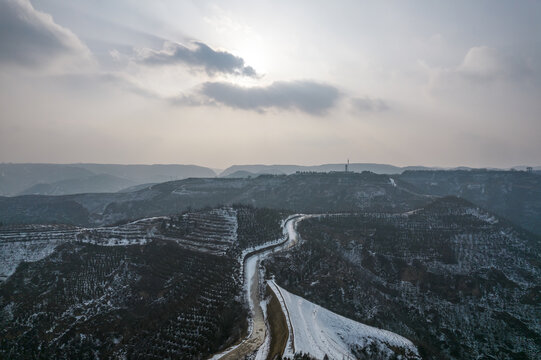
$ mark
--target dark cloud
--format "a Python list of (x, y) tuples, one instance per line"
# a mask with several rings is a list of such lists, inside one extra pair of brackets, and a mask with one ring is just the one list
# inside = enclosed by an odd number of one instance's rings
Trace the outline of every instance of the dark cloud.
[(151, 65), (161, 65), (184, 64), (192, 67), (203, 68), (210, 76), (218, 73), (238, 75), (253, 77), (257, 76), (256, 71), (250, 66), (246, 66), (244, 59), (225, 51), (218, 51), (214, 50), (207, 45), (201, 42), (194, 42), (195, 47), (192, 49), (177, 43), (168, 43), (163, 50), (159, 51), (149, 50), (144, 51), (141, 55), (141, 61), (146, 64)]
[(352, 98), (350, 101), (352, 106), (356, 111), (367, 112), (379, 112), (389, 110), (389, 107), (385, 101), (381, 99), (375, 99), (367, 97), (362, 98)]
[(270, 108), (285, 109), (296, 109), (310, 114), (319, 115), (323, 114), (328, 110), (333, 107), (341, 95), (338, 89), (330, 85), (309, 81), (300, 81), (284, 82), (277, 82), (265, 87), (244, 87), (232, 84), (221, 82), (208, 82), (203, 84), (201, 88), (200, 93), (209, 100), (216, 103), (225, 105), (233, 108), (258, 111), (263, 111)]
[(0, 62), (29, 66), (44, 65), (59, 56), (72, 55), (82, 55), (89, 56), (88, 50), (73, 33), (55, 23), (50, 15), (35, 10), (28, 0), (1, 0), (0, 5)]

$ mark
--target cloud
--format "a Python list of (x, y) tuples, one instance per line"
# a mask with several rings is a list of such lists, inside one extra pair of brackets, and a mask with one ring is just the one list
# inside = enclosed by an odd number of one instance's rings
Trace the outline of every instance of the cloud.
[(457, 73), (462, 75), (462, 76), (474, 79), (488, 79), (502, 76), (506, 71), (504, 64), (496, 50), (485, 46), (480, 46), (469, 49), (461, 64), (455, 71)]
[(528, 66), (518, 58), (504, 54), (493, 48), (486, 46), (471, 47), (464, 58), (462, 64), (454, 71), (458, 74), (473, 81), (490, 81), (498, 79), (516, 79), (521, 78), (527, 75), (529, 71)]
[(218, 73), (253, 77), (257, 77), (256, 71), (250, 66), (246, 66), (244, 59), (225, 51), (218, 51), (201, 42), (194, 42), (195, 48), (189, 48), (183, 45), (176, 43), (166, 42), (163, 49), (159, 51), (148, 49), (142, 50), (139, 55), (139, 61), (148, 65), (167, 65), (184, 64), (192, 67), (204, 69), (208, 75), (212, 76)]
[(50, 15), (37, 11), (28, 0), (2, 0), (0, 4), (0, 62), (28, 67), (42, 67), (50, 65), (56, 61), (69, 59), (90, 63), (91, 55), (87, 47), (80, 41), (78, 37), (69, 30), (57, 24)]
[(195, 104), (208, 105), (212, 103), (225, 105), (232, 108), (257, 111), (261, 112), (267, 109), (273, 108), (278, 109), (294, 109), (314, 115), (321, 115), (325, 113), (334, 106), (342, 95), (338, 89), (330, 85), (309, 81), (293, 81), (289, 82), (281, 81), (277, 81), (268, 86), (260, 87), (244, 87), (228, 83), (220, 82), (207, 82), (201, 85), (199, 93), (204, 98), (198, 99), (184, 98), (181, 103), (188, 104)]
[(454, 67), (446, 68), (432, 68), (426, 65), (422, 65), (428, 70), (430, 77), (430, 81), (429, 85), (430, 89), (438, 91), (443, 88), (471, 86), (483, 86), (493, 83), (518, 83), (532, 81), (535, 76), (535, 71), (525, 58), (517, 54), (506, 53), (500, 50), (486, 46), (476, 46), (469, 49), (460, 64)]
[(351, 98), (350, 103), (353, 109), (360, 112), (380, 112), (385, 111), (390, 109), (386, 102), (383, 99), (365, 97), (363, 98)]

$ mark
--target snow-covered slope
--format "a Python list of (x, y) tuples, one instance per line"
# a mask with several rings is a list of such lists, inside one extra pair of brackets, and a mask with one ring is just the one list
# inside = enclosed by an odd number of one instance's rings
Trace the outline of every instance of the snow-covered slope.
[(326, 354), (330, 359), (356, 359), (359, 354), (376, 356), (383, 359), (390, 358), (397, 355), (401, 358), (412, 359), (420, 359), (417, 349), (412, 342), (405, 338), (392, 332), (365, 325), (334, 313), (301, 297), (292, 294), (280, 287), (273, 281), (269, 281), (269, 284), (280, 299), (284, 312), (288, 317), (289, 325), (293, 331), (293, 337), (290, 333), (287, 349), (283, 356), (291, 356), (295, 353), (303, 352), (322, 360)]
[(14, 273), (18, 265), (23, 261), (32, 262), (40, 260), (50, 255), (58, 245), (75, 238), (76, 228), (59, 225), (27, 225), (23, 226), (2, 227), (0, 230), (0, 282), (2, 282)]
[[(66, 225), (14, 225), (0, 227), (0, 282), (4, 281), (14, 273), (18, 265), (22, 262), (33, 262), (38, 261), (52, 254), (57, 246), (69, 242), (87, 243), (102, 246), (116, 246), (145, 245), (154, 239), (174, 241), (182, 247), (197, 251), (218, 254), (224, 254), (230, 248), (237, 245), (237, 215), (235, 209), (227, 207), (182, 214), (180, 219), (190, 226), (184, 233), (174, 233), (175, 221), (170, 217), (155, 217), (145, 218), (125, 224), (116, 226), (92, 228), (84, 228)], [(165, 223), (168, 227), (159, 232), (161, 225)]]

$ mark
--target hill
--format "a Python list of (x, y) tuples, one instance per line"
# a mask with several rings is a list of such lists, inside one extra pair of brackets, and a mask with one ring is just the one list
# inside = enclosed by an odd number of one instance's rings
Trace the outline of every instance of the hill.
[(510, 220), (526, 229), (541, 235), (541, 178), (538, 174), (519, 171), (455, 170), (457, 171), (407, 171), (398, 177), (416, 187), (421, 193), (439, 196), (453, 195), (466, 199), (476, 204)]
[(221, 177), (232, 178), (243, 178), (256, 177), (262, 174), (258, 174), (243, 170), (238, 170), (223, 176)]
[(169, 165), (165, 164), (141, 165), (100, 164), (76, 164), (74, 165), (90, 171), (96, 174), (107, 174), (130, 180), (138, 184), (149, 183), (157, 183), (194, 177), (198, 178), (215, 177), (216, 173), (209, 168), (195, 165), (183, 165), (173, 164)]
[(406, 211), (425, 204), (430, 198), (411, 191), (411, 186), (399, 180), (394, 181), (387, 176), (365, 172), (360, 174), (356, 173), (306, 173), (283, 176), (264, 175), (255, 178), (237, 179), (220, 178), (200, 179), (195, 178), (152, 185), (138, 191), (124, 193), (104, 194), (83, 194), (60, 196), (24, 196), (9, 198), (0, 198), (0, 223), (65, 223), (79, 225), (105, 225), (139, 218), (174, 214), (189, 209), (195, 209), (224, 204), (242, 204), (301, 212), (335, 212), (369, 210)]
[[(300, 172), (319, 172), (344, 171), (344, 164), (327, 164), (310, 166), (294, 165), (235, 165), (228, 168), (223, 171), (219, 176), (224, 177), (236, 172), (241, 171), (257, 174), (285, 174), (289, 175), (299, 171)], [(397, 174), (402, 172), (401, 168), (395, 166), (383, 164), (357, 163), (351, 163), (349, 166), (349, 170), (353, 172), (358, 172), (369, 171), (380, 174)]]
[(99, 175), (93, 175), (86, 177), (71, 179), (50, 183), (42, 183), (31, 186), (17, 195), (62, 195), (82, 193), (114, 192), (133, 186), (135, 182), (115, 176), (106, 174), (101, 174)]
[(156, 184), (149, 184), (119, 193), (96, 193), (59, 196), (41, 196), (31, 195), (15, 197), (0, 197), (0, 223), (64, 223), (89, 226), (97, 226), (152, 216), (170, 215), (184, 210), (236, 203), (309, 213), (363, 211), (388, 211), (397, 212), (411, 210), (429, 202), (432, 198), (450, 195), (462, 197), (515, 223), (537, 234), (541, 234), (541, 177), (534, 173), (511, 171), (462, 170), (458, 171), (407, 171), (400, 175), (380, 175), (368, 172), (300, 173), (289, 175), (261, 175), (254, 178), (194, 178)]
[(322, 359), (326, 357), (332, 359), (376, 359), (387, 360), (399, 358), (406, 359), (420, 359), (417, 349), (410, 341), (394, 333), (368, 326), (336, 314), (301, 297), (290, 293), (286, 290), (279, 287), (274, 281), (269, 281), (270, 285), (279, 298), (284, 313), (288, 315), (288, 321), (291, 325), (291, 330), (293, 334), (285, 356), (293, 357), (297, 353), (307, 354), (317, 359)]
[(119, 226), (90, 229), (56, 225), (40, 226), (33, 225), (0, 227), (0, 359), (29, 358), (84, 359), (90, 358), (202, 359), (235, 343), (247, 332), (246, 307), (243, 296), (240, 253), (245, 249), (281, 237), (281, 214), (276, 211), (246, 207), (224, 207), (180, 214), (170, 217), (144, 219)]
[(277, 283), (289, 291), (349, 318), (399, 334), (413, 341), (418, 347), (423, 359), (475, 359), (479, 358), (534, 359), (541, 349), (541, 328), (537, 320), (541, 295), (541, 239), (466, 201), (452, 197), (439, 199), (419, 210), (403, 214), (373, 213), (327, 216), (306, 219), (299, 224), (298, 229), (303, 241), (299, 247), (285, 254), (277, 254), (265, 263), (269, 277), (274, 275)]
[(26, 189), (39, 183), (52, 183), (64, 180), (82, 178), (94, 175), (94, 173), (86, 169), (79, 167), (70, 165), (48, 164), (0, 164), (0, 195), (6, 196), (10, 196), (18, 194)]
[(114, 192), (127, 187), (140, 184), (161, 182), (196, 177), (213, 177), (217, 174), (208, 168), (192, 165), (126, 165), (104, 164), (19, 164), (1, 163), (0, 168), (0, 196), (13, 196), (19, 194), (50, 194), (61, 195), (73, 193), (96, 192)]

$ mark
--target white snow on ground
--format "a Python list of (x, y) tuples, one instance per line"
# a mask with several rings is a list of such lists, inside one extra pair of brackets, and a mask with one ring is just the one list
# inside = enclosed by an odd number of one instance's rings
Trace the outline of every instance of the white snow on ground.
[(257, 256), (252, 256), (246, 260), (245, 271), (245, 282), (244, 284), (246, 291), (249, 307), (253, 313), (254, 303), (250, 295), (253, 284), (253, 278), (257, 270), (257, 266), (259, 261), (259, 256), (255, 255)]
[(152, 234), (142, 227), (132, 224), (110, 228), (104, 228), (84, 229), (78, 234), (76, 240), (79, 242), (88, 243), (101, 246), (119, 246), (140, 245), (144, 245), (149, 242), (149, 238)]
[(6, 242), (1, 240), (0, 245), (0, 281), (3, 281), (13, 274), (20, 263), (24, 261), (29, 262), (34, 262), (42, 259), (50, 255), (59, 244), (60, 244), (66, 241), (62, 239), (53, 239), (49, 240), (42, 240)]
[(169, 217), (167, 216), (155, 216), (157, 217), (152, 217), (139, 219), (128, 223), (128, 225), (132, 224), (148, 224), (152, 223), (156, 221), (169, 219)]
[(104, 246), (121, 246), (140, 245), (144, 245), (148, 243), (148, 239), (144, 237), (137, 238), (117, 237), (108, 237), (98, 241), (91, 240), (87, 238), (82, 238), (78, 241), (85, 243), (90, 243), (95, 245)]
[[(265, 338), (264, 342), (259, 348), (256, 354), (255, 359), (256, 360), (266, 360), (268, 356), (268, 354), (270, 350), (270, 336), (266, 335)], [(267, 334), (270, 334), (270, 328), (269, 328), (267, 311), (268, 301), (266, 300), (262, 300), (259, 305), (263, 312), (265, 322), (267, 329)], [(261, 278), (263, 278), (261, 274)]]
[[(182, 214), (182, 221), (191, 224), (192, 228), (187, 234), (167, 235), (155, 234), (155, 238), (177, 242), (180, 245), (189, 249), (219, 255), (225, 254), (238, 241), (237, 232), (238, 227), (237, 214), (236, 210), (230, 207), (225, 207), (204, 211), (199, 211)], [(173, 222), (166, 225), (174, 233), (178, 226)]]
[[(237, 240), (237, 220), (236, 211), (229, 207), (210, 210), (198, 219), (199, 229), (191, 240), (164, 237), (156, 233), (156, 227), (161, 221), (169, 218), (163, 216), (140, 219), (123, 225), (107, 227), (89, 228), (63, 228), (53, 225), (30, 225), (12, 228), (7, 228), (0, 232), (0, 282), (5, 280), (14, 273), (18, 265), (23, 261), (30, 262), (38, 261), (52, 254), (55, 248), (62, 243), (74, 241), (102, 246), (117, 246), (146, 245), (154, 238), (158, 238), (175, 241), (186, 247), (199, 251), (205, 251), (204, 245), (209, 241), (218, 240), (226, 244), (234, 244)], [(223, 253), (227, 247), (216, 245), (217, 253)], [(270, 245), (265, 243), (262, 248)]]
[(467, 210), (466, 208), (466, 213), (478, 218), (479, 219), (492, 225), (498, 223), (498, 219), (497, 219), (493, 216), (477, 208), (468, 208)]
[[(298, 240), (297, 233), (295, 229), (295, 223), (306, 217), (298, 214), (289, 217), (282, 222), (283, 236), (279, 239), (244, 250), (240, 256), (238, 261), (244, 266), (241, 266), (242, 271), (242, 275), (244, 279), (244, 289), (250, 309), (248, 335), (244, 340), (220, 353), (214, 355), (208, 360), (214, 360), (221, 359), (232, 354), (241, 346), (253, 337), (254, 321), (253, 317), (256, 310), (256, 304), (259, 308), (260, 303), (254, 304), (252, 297), (252, 286), (258, 286), (254, 282), (254, 277), (257, 270), (259, 261), (270, 254), (271, 252), (289, 248), (295, 244)], [(265, 345), (269, 340), (267, 335), (263, 343), (257, 350), (256, 359), (261, 359), (265, 357)]]
[(104, 246), (112, 246), (143, 245), (148, 243), (154, 234), (154, 224), (164, 217), (155, 217), (138, 220), (121, 226), (96, 228), (81, 228), (50, 225), (30, 225), (7, 227), (0, 231), (0, 281), (4, 281), (15, 272), (18, 265), (22, 262), (33, 262), (38, 261), (52, 254), (57, 246), (63, 243), (76, 241)]
[(351, 351), (352, 346), (357, 345), (362, 348), (374, 343), (380, 351), (391, 353), (390, 347), (405, 349), (406, 354), (410, 354), (407, 358), (418, 357), (418, 351), (411, 341), (392, 332), (365, 325), (334, 313), (289, 292), (280, 287), (273, 281), (268, 281), (270, 286), (281, 299), (282, 306), (286, 306), (283, 313), (288, 314), (290, 323), (293, 330), (293, 344), (289, 344), (283, 356), (293, 356), (292, 345), (295, 353), (304, 352), (322, 360), (325, 355), (332, 359), (356, 359)]
[(396, 187), (397, 186), (395, 180), (393, 178), (389, 178), (390, 184), (394, 187)]
[(76, 241), (102, 246), (118, 246), (141, 245), (147, 244), (154, 235), (157, 222), (166, 217), (154, 217), (141, 219), (122, 225), (110, 227), (90, 228), (80, 229), (76, 237)]
[(210, 212), (219, 216), (223, 218), (223, 219), (227, 225), (226, 225), (229, 230), (229, 235), (225, 237), (232, 242), (237, 242), (238, 238), (237, 237), (238, 224), (237, 211), (232, 208), (229, 207), (225, 208), (215, 209)]
[(22, 225), (20, 226), (7, 226), (2, 228), (0, 232), (0, 281), (4, 281), (15, 272), (18, 265), (22, 262), (33, 262), (38, 261), (50, 255), (58, 245), (73, 240), (78, 230), (75, 228), (62, 228), (62, 226), (48, 225)]

